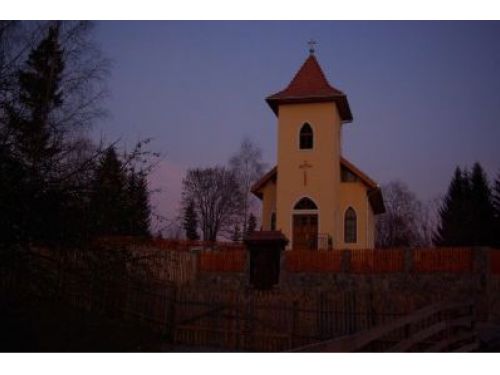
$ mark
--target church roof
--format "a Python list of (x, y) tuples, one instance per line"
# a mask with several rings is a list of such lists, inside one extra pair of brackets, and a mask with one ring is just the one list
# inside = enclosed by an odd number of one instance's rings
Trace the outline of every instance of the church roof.
[(346, 95), (341, 91), (330, 85), (323, 72), (314, 54), (310, 54), (287, 87), (283, 90), (276, 93), (266, 98), (267, 102), (277, 116), (279, 105), (284, 104), (302, 103), (323, 102), (328, 102), (332, 101), (336, 103), (340, 116), (344, 122), (351, 122), (353, 118)]
[[(341, 157), (340, 162), (341, 166), (345, 167), (358, 177), (363, 184), (368, 188), (368, 192), (367, 192), (369, 200), (375, 214), (385, 213), (385, 208), (381, 191), (376, 182), (369, 177), (353, 164), (343, 157)], [(270, 180), (276, 181), (278, 172), (277, 166), (275, 166), (252, 186), (251, 192), (262, 200), (263, 196), (261, 190)]]

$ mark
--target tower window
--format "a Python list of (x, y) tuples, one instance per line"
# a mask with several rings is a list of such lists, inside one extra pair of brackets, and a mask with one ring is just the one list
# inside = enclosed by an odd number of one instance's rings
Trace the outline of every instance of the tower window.
[(305, 123), (302, 127), (300, 131), (300, 149), (312, 149), (313, 147), (313, 131), (311, 126), (307, 123)]
[(344, 223), (344, 242), (347, 243), (356, 243), (357, 241), (357, 218), (356, 213), (352, 207), (349, 207), (346, 212), (345, 214)]

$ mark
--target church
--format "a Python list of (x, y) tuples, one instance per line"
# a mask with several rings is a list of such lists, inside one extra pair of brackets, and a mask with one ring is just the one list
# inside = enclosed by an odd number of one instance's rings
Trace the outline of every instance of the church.
[(266, 98), (266, 102), (277, 117), (277, 165), (257, 181), (252, 188), (252, 193), (262, 201), (262, 231), (279, 230), (289, 239), (288, 249), (300, 250), (305, 249), (358, 249), (374, 247), (375, 215), (385, 212), (382, 194), (378, 184), (341, 155), (342, 126), (352, 122), (353, 118), (346, 95), (328, 82), (311, 47), (309, 56), (286, 88)]

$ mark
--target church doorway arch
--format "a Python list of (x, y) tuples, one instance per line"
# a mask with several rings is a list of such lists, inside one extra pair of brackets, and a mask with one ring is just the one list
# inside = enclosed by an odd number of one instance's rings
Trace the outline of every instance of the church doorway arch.
[(314, 201), (307, 197), (303, 197), (295, 204), (292, 213), (292, 245), (294, 250), (316, 250), (318, 247), (318, 220), (319, 222), (318, 208)]

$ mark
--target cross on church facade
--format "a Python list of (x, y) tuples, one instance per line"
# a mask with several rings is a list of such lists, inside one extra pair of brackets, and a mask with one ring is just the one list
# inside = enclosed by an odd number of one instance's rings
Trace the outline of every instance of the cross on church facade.
[(299, 168), (303, 170), (304, 175), (304, 186), (307, 186), (307, 169), (311, 168), (313, 166), (306, 161), (304, 161), (304, 163), (300, 165), (299, 164)]

